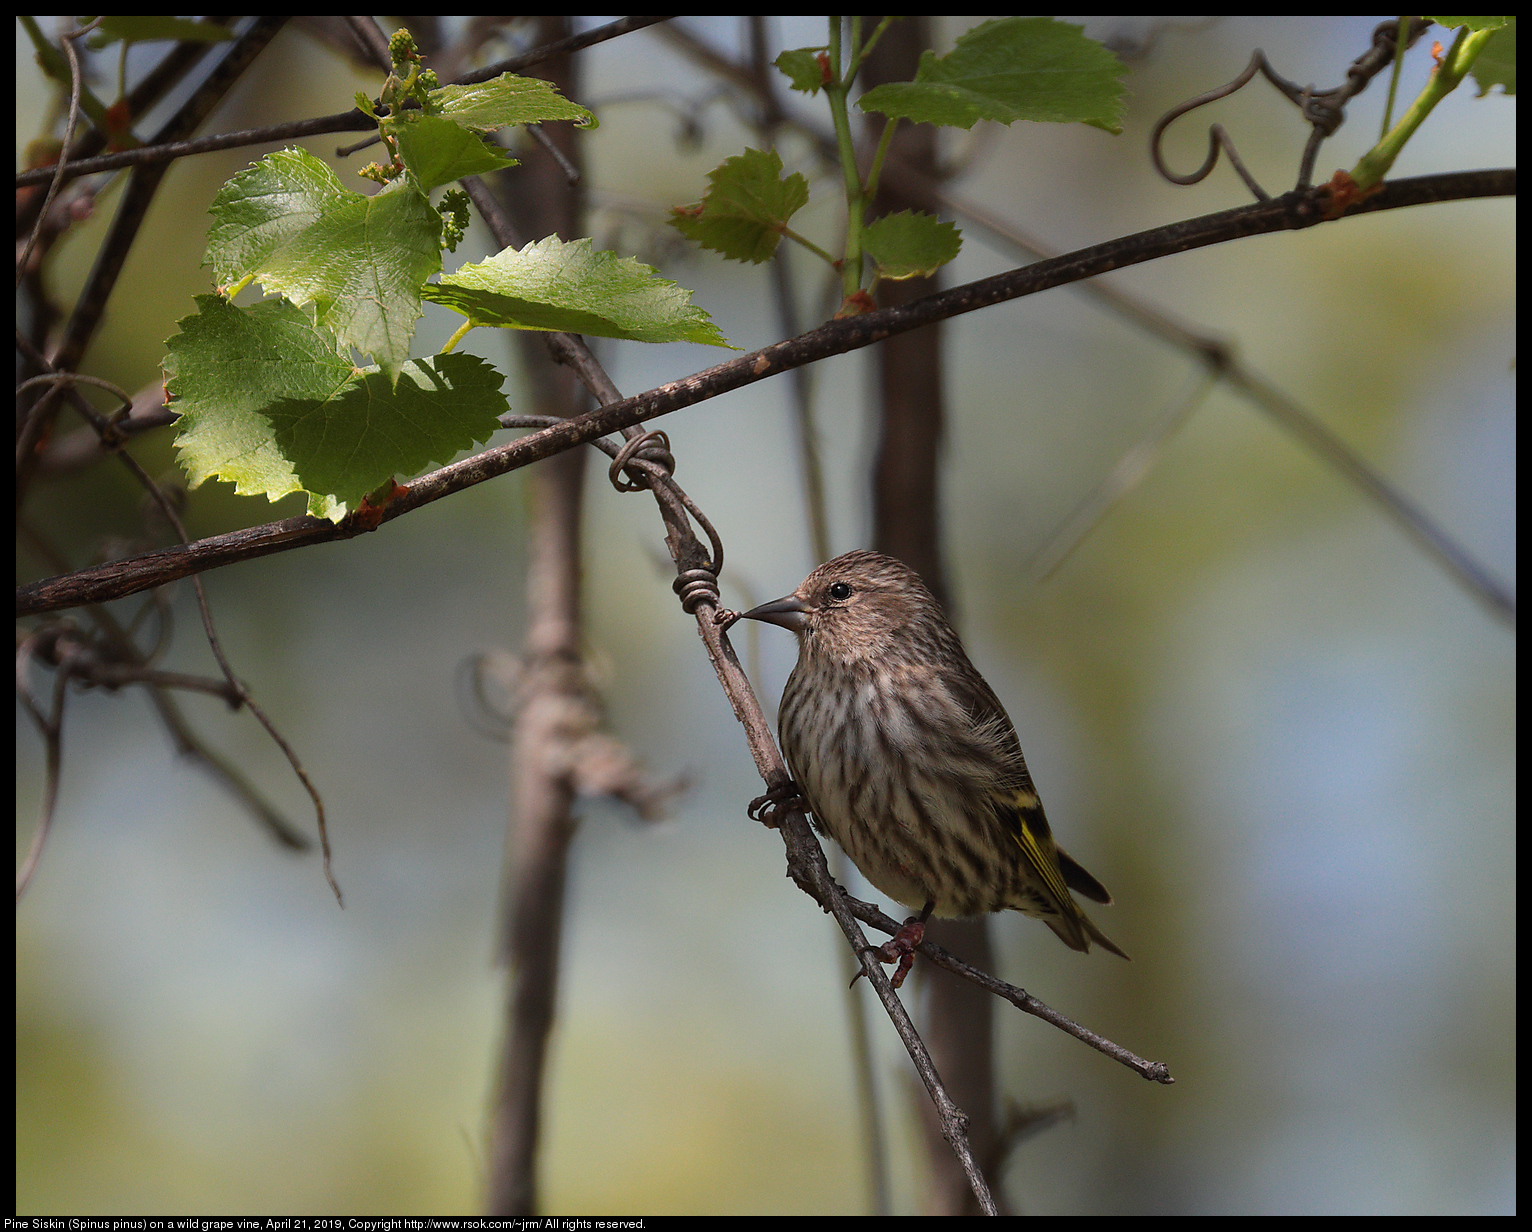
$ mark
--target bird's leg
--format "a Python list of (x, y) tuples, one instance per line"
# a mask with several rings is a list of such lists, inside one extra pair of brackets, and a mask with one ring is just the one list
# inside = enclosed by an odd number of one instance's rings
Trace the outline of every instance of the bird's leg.
[(912, 967), (916, 950), (923, 938), (926, 923), (934, 909), (935, 901), (928, 901), (918, 916), (908, 917), (895, 934), (884, 944), (869, 950), (881, 963), (898, 962), (897, 967), (890, 981), (892, 987), (898, 990)]

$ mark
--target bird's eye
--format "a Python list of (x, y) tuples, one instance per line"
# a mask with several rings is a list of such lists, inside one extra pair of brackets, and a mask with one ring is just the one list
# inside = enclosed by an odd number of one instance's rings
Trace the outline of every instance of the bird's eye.
[(828, 590), (828, 594), (831, 599), (838, 602), (844, 601), (852, 595), (852, 588), (850, 584), (843, 581), (838, 581), (831, 584)]

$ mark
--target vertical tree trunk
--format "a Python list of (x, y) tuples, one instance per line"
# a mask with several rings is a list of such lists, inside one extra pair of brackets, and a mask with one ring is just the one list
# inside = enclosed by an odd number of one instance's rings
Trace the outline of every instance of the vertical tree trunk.
[[(536, 1172), (546, 1051), (556, 1007), (567, 853), (575, 823), (572, 813), (575, 793), (567, 757), (568, 716), (586, 702), (580, 642), (580, 507), (586, 451), (579, 448), (548, 459), (529, 471), (529, 546), (527, 628), (518, 713), (512, 741), (513, 797), (508, 831), (502, 955), (508, 966), (505, 1032), (490, 1131), (487, 1209), (494, 1216), (530, 1216), (537, 1208)], [(545, 149), (535, 149), (515, 171), (507, 205), (522, 237), (536, 239), (555, 233), (567, 241), (583, 234), (583, 195)], [(522, 335), (527, 379), (536, 414), (568, 416), (583, 410), (585, 395), (570, 369), (552, 365), (540, 335)], [(575, 59), (567, 55), (538, 64), (532, 74), (552, 80), (565, 95), (575, 95)], [(571, 33), (566, 17), (540, 17), (532, 42), (542, 45)], [(579, 158), (571, 125), (556, 125), (545, 132), (575, 166)]]
[[(887, 340), (874, 349), (881, 427), (873, 476), (874, 548), (910, 564), (951, 612), (940, 544), (939, 469), (944, 417), (941, 325), (934, 324)], [(927, 988), (926, 1042), (951, 1095), (970, 1118), (969, 1141), (1001, 1208), (1005, 1209), (995, 1174), (999, 1151), (993, 1075), (993, 1000), (975, 985), (923, 963), (916, 963)], [(922, 1092), (917, 1095), (934, 1185), (928, 1207), (933, 1214), (980, 1214), (976, 1199)], [(921, 51), (931, 46), (930, 20), (911, 16), (892, 25), (875, 48), (864, 70), (866, 88), (888, 81), (908, 81), (914, 76)], [(986, 920), (931, 922), (927, 936), (982, 970), (994, 970)], [(905, 123), (896, 133), (890, 153), (928, 175), (937, 175), (936, 129)], [(883, 307), (910, 302), (938, 290), (935, 278), (917, 278), (881, 285), (878, 301)], [(900, 199), (885, 190), (874, 205), (876, 215), (911, 208), (937, 214), (935, 202)], [(870, 32), (879, 17), (863, 17), (864, 32)], [(880, 123), (868, 125), (874, 138), (882, 132)]]

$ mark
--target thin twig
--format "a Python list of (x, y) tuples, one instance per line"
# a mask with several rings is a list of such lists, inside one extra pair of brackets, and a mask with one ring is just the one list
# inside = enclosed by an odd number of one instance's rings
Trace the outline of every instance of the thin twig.
[(393, 71), (388, 36), (382, 32), (375, 17), (368, 15), (351, 15), (343, 18), (357, 42), (372, 59), (375, 66), (387, 73)]
[[(40, 168), (17, 174), (16, 187), (47, 182), (57, 172), (64, 180), (126, 166), (168, 161), (194, 154), (322, 134), (342, 132), (363, 132), (376, 128), (377, 121), (356, 108), (341, 113), (183, 141), (150, 143), (132, 150), (60, 163), (57, 167)], [(451, 84), (473, 84), (510, 72), (515, 73), (558, 54), (590, 46), (670, 19), (666, 16), (630, 16), (558, 42), (539, 47), (456, 78)]]
[(1208, 372), (1195, 372), (1184, 393), (1178, 396), (1138, 442), (1119, 460), (1110, 473), (1081, 500), (1058, 528), (1045, 541), (1028, 563), (1027, 573), (1035, 581), (1045, 580), (1068, 558), (1113, 507), (1138, 485), (1154, 467), (1174, 437), (1203, 403), (1214, 386), (1215, 378)]
[[(308, 838), (297, 831), (284, 815), (266, 800), (237, 766), (210, 746), (190, 725), (169, 690), (150, 684), (147, 692), (178, 753), (203, 767), (244, 806), (280, 845), (295, 851), (306, 851), (312, 846)], [(165, 644), (169, 633), (164, 615), (158, 644), (145, 653), (134, 643), (132, 631), (124, 628), (104, 605), (88, 605), (85, 610), (97, 627), (99, 640), (117, 661), (142, 665), (154, 660)], [(33, 527), (22, 521), (17, 528), (29, 545), (61, 570), (68, 566), (59, 550)], [(161, 611), (160, 592), (155, 591), (152, 609)]]
[[(1017, 986), (1011, 985), (963, 962), (935, 943), (922, 940), (917, 949), (938, 966), (975, 983), (1026, 1012), (1040, 1018), (1138, 1073), (1147, 1080), (1167, 1085), (1175, 1083), (1165, 1063), (1147, 1060), (1075, 1022)], [(874, 905), (847, 897), (851, 911), (861, 921), (891, 935), (900, 930), (901, 924), (885, 914)]]
[[(192, 578), (200, 616), (208, 643), (221, 670), (243, 706), (255, 717), (281, 751), (313, 803), (321, 849), (323, 873), (339, 905), (344, 906), (343, 896), (332, 868), (332, 857), (323, 799), (291, 745), (256, 701), (245, 684), (237, 678), (218, 637), (201, 576)], [(187, 541), (186, 530), (173, 504), (130, 454), (120, 449), (117, 455), (156, 501), (161, 511), (183, 542)]]
[(161, 688), (153, 687), (149, 689), (150, 698), (173, 741), (179, 754), (201, 766), (248, 810), (255, 819), (279, 845), (296, 852), (307, 852), (313, 844), (277, 808), (268, 801), (235, 763), (215, 750), (190, 726), (172, 694)]
[(137, 684), (205, 693), (221, 698), (232, 707), (238, 707), (242, 700), (238, 691), (225, 678), (212, 678), (131, 664), (94, 661), (79, 665), (73, 672), (74, 678), (88, 684), (112, 690)]
[[(82, 80), (75, 40), (96, 27), (103, 18), (98, 17), (88, 25), (64, 35), (61, 42), (70, 66), (70, 101), (62, 148), (67, 149), (73, 139), (79, 116)], [(16, 266), (16, 282), (18, 287), (28, 267), (32, 253), (38, 242), (50, 207), (65, 180), (63, 159), (55, 167), (40, 169), (49, 173), (49, 188)]]
[(778, 823), (788, 849), (789, 875), (834, 916), (901, 1038), (929, 1095), (940, 1122), (942, 1135), (953, 1149), (986, 1216), (999, 1213), (983, 1172), (969, 1146), (967, 1134), (969, 1119), (950, 1098), (921, 1039), (860, 927), (848, 895), (831, 879), (824, 854), (803, 813), (797, 808), (778, 815)]
[(27, 855), (18, 871), (16, 891), (18, 902), (25, 891), (38, 865), (51, 830), (60, 785), (62, 762), (62, 722), (69, 671), (69, 658), (62, 659), (55, 676), (51, 707), (46, 715), (32, 696), (27, 679), (27, 668), (48, 633), (41, 631), (24, 639), (17, 652), (17, 694), (44, 739), (46, 750), (44, 788), (38, 825)]
[[(40, 477), (64, 474), (90, 465), (109, 455), (112, 450), (104, 444), (100, 433), (93, 427), (86, 425), (64, 434), (57, 434), (49, 441), (39, 462), (38, 473)], [(125, 439), (147, 431), (173, 424), (179, 419), (179, 413), (166, 404), (163, 377), (158, 377), (135, 392), (126, 414), (115, 420), (116, 431)]]
[(621, 18), (605, 25), (542, 45), (455, 78), (456, 84), (473, 84), (491, 79), (507, 72), (518, 73), (526, 68), (557, 56), (583, 49), (644, 28), (671, 20), (671, 15), (636, 15)]
[[(377, 120), (354, 108), (348, 112), (183, 140), (144, 145), (131, 150), (96, 156), (60, 165), (65, 179), (70, 179), (124, 167), (167, 162), (197, 154), (332, 133), (376, 130)], [(50, 167), (19, 173), (16, 178), (17, 187), (44, 182), (55, 169)]]
[[(324, 874), (339, 903), (344, 904), (341, 892), (333, 873), (323, 801), (292, 747), (255, 700), (247, 687), (235, 675), (218, 638), (201, 578), (195, 576), (193, 583), (200, 614), (209, 645), (232, 693), (231, 704), (244, 705), (264, 728), (286, 757), (294, 773), (313, 801), (323, 857)], [(115, 431), (115, 424), (103, 417), (85, 400), (76, 387), (74, 374), (58, 373), (46, 358), (23, 345), (24, 354), (49, 374), (67, 377), (55, 385), (93, 427), (105, 436)], [(114, 453), (155, 502), (184, 544), (188, 542), (188, 536), (174, 504), (131, 454), (119, 447)], [(94, 383), (106, 385), (131, 408), (131, 399), (121, 390), (91, 378)]]
[(549, 137), (540, 124), (529, 124), (525, 126), (530, 135), (559, 166), (565, 177), (568, 185), (572, 187), (580, 183), (581, 176), (579, 171)]

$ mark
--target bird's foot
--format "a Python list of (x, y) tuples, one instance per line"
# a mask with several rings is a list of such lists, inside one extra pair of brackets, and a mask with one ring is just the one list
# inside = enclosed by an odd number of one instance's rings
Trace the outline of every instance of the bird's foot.
[[(934, 907), (934, 903), (927, 903), (919, 915), (909, 917), (887, 942), (877, 947), (870, 947), (864, 952), (872, 954), (880, 963), (898, 963), (890, 980), (891, 988), (899, 989), (913, 966), (914, 956), (923, 938), (926, 923)], [(860, 976), (866, 972), (859, 971), (853, 981)]]

